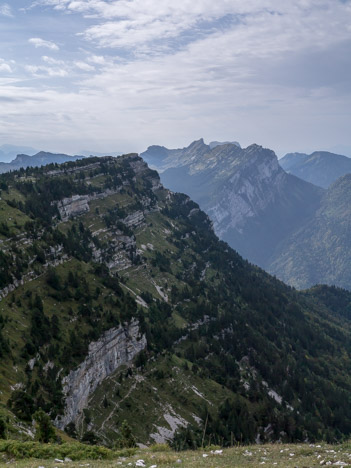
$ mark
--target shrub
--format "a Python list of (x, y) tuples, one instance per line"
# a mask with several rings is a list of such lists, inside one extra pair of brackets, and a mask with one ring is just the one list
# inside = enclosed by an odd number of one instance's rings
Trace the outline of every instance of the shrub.
[(60, 445), (56, 444), (42, 444), (39, 442), (23, 442), (11, 440), (4, 441), (0, 441), (0, 452), (10, 458), (23, 459), (29, 458), (48, 459), (59, 458), (63, 459), (67, 457), (73, 460), (94, 459), (110, 459), (117, 455), (114, 452), (104, 447), (98, 446), (93, 446), (76, 443), (72, 444), (64, 443)]

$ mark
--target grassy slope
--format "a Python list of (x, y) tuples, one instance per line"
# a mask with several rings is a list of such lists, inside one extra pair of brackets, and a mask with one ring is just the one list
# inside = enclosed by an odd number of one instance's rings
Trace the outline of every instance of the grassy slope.
[[(351, 448), (349, 443), (335, 446), (322, 444), (310, 445), (285, 445), (279, 444), (273, 445), (249, 446), (224, 449), (222, 454), (212, 454), (210, 450), (187, 451), (178, 453), (169, 451), (155, 452), (148, 450), (138, 450), (136, 454), (131, 456), (115, 458), (111, 460), (99, 461), (90, 460), (71, 462), (59, 464), (53, 460), (40, 460), (36, 459), (12, 461), (10, 465), (19, 468), (37, 468), (41, 466), (52, 468), (59, 466), (79, 467), (86, 466), (93, 468), (105, 468), (135, 466), (137, 460), (143, 460), (148, 468), (155, 465), (159, 468), (172, 468), (176, 466), (182, 466), (188, 468), (222, 468), (233, 467), (237, 468), (256, 467), (262, 465), (279, 468), (312, 467), (331, 465), (341, 462), (345, 463), (337, 466), (351, 466)], [(8, 464), (0, 462), (0, 467), (10, 466)], [(204, 454), (209, 455), (204, 458)]]

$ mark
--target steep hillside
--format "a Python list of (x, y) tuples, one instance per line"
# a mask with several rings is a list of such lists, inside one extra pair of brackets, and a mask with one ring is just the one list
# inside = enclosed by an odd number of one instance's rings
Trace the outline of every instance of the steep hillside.
[(351, 434), (350, 321), (348, 315), (340, 313), (340, 304), (329, 303), (319, 294), (300, 294), (244, 260), (226, 244), (219, 241), (212, 230), (210, 219), (186, 196), (163, 189), (158, 176), (136, 154), (118, 158), (90, 158), (61, 165), (27, 169), (1, 175), (0, 336), (0, 399), (10, 418), (12, 431), (29, 431), (33, 412), (40, 407), (50, 414), (56, 425), (72, 435), (113, 445), (124, 418), (128, 421), (139, 443), (160, 442), (176, 437), (177, 444), (205, 436), (205, 444), (277, 440), (338, 440)]
[(273, 151), (254, 145), (244, 149), (234, 144), (225, 144), (211, 148), (200, 140), (181, 150), (168, 150), (162, 147), (150, 147), (142, 156), (155, 167), (162, 170), (161, 181), (172, 190), (185, 193), (191, 196), (210, 217), (213, 222), (215, 231), (220, 238), (226, 241), (244, 257), (264, 268), (268, 267), (268, 261), (279, 243), (294, 231), (303, 225), (318, 208), (322, 190), (291, 175), (286, 174), (281, 168)]
[(295, 287), (305, 288), (318, 283), (322, 283), (339, 286), (344, 288), (351, 289), (351, 242), (350, 238), (351, 220), (351, 173), (340, 178), (328, 189), (323, 198), (320, 208), (308, 223), (282, 243), (271, 260), (269, 271)]
[(41, 151), (31, 156), (24, 154), (18, 154), (12, 161), (7, 163), (3, 162), (0, 162), (0, 173), (4, 173), (22, 168), (33, 167), (38, 167), (50, 164), (58, 164), (69, 161), (75, 161), (84, 157), (85, 156), (72, 156), (64, 154), (57, 154)]
[(323, 151), (318, 151), (309, 155), (302, 153), (289, 153), (279, 160), (279, 163), (285, 171), (298, 177), (306, 181), (321, 187), (327, 188), (340, 177), (351, 172), (351, 158), (337, 154)]

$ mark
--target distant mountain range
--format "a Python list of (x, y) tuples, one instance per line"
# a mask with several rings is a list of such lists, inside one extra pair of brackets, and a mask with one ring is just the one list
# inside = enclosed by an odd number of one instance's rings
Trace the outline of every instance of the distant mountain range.
[(106, 156), (112, 156), (117, 157), (124, 153), (120, 151), (106, 152), (98, 152), (90, 150), (83, 150), (79, 152), (81, 153), (79, 154), (86, 156), (86, 157), (95, 156), (101, 157)]
[(351, 289), (351, 174), (351, 159), (343, 156), (325, 152), (316, 152), (311, 155), (291, 153), (278, 162), (275, 152), (257, 145), (252, 145), (244, 149), (234, 144), (221, 144), (211, 148), (201, 139), (182, 149), (172, 150), (157, 146), (150, 147), (141, 156), (161, 172), (161, 181), (172, 190), (187, 193), (206, 211), (212, 220), (217, 235), (250, 261), (260, 266), (289, 284), (298, 288), (306, 288), (319, 282)]
[(33, 155), (39, 151), (31, 147), (25, 146), (20, 146), (5, 144), (4, 144), (0, 146), (0, 162), (11, 162), (18, 154), (25, 153), (31, 155)]
[(183, 149), (169, 150), (163, 147), (153, 146), (141, 155), (146, 161), (161, 171), (161, 179), (165, 186), (172, 190), (187, 193), (208, 213), (213, 222), (217, 235), (228, 243), (246, 258), (264, 268), (269, 269), (269, 261), (279, 243), (288, 237), (298, 228), (304, 226), (317, 209), (323, 194), (323, 190), (296, 177), (286, 173), (279, 165), (275, 152), (257, 145), (252, 145), (244, 149), (234, 144), (221, 144), (212, 148), (201, 139)]
[[(208, 145), (201, 139), (182, 149), (170, 149), (160, 146), (151, 146), (141, 155), (149, 165), (161, 172), (161, 180), (167, 188), (190, 195), (209, 215), (218, 236), (251, 262), (260, 266), (289, 284), (299, 288), (306, 288), (319, 282), (351, 289), (351, 244), (349, 235), (351, 227), (351, 174), (351, 158), (326, 152), (316, 152), (310, 155), (299, 153), (289, 153), (278, 162), (275, 152), (255, 144), (243, 149), (238, 142), (212, 142)], [(0, 173), (22, 168), (72, 161), (85, 157), (50, 153), (42, 151), (32, 156), (20, 153), (11, 163), (0, 163)]]
[(279, 163), (285, 171), (307, 181), (324, 188), (327, 188), (340, 177), (351, 172), (351, 158), (341, 155), (323, 151), (318, 151), (309, 155), (304, 153), (289, 153), (279, 160)]
[(41, 151), (32, 156), (25, 154), (18, 154), (15, 159), (8, 163), (0, 162), (0, 173), (4, 173), (21, 168), (34, 167), (38, 167), (53, 163), (61, 163), (69, 161), (73, 161), (86, 157), (81, 155), (72, 156), (65, 154), (57, 154)]

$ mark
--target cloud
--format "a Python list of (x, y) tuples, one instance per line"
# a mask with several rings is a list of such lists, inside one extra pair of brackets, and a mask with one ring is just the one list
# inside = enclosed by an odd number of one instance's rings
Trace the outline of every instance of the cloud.
[(68, 74), (67, 70), (60, 68), (56, 68), (44, 66), (28, 65), (26, 67), (25, 65), (25, 70), (31, 74), (38, 77), (46, 76), (51, 77), (66, 77)]
[(29, 43), (33, 44), (36, 48), (42, 47), (47, 48), (54, 51), (58, 51), (59, 49), (59, 47), (53, 42), (49, 41), (39, 38), (30, 38), (29, 41)]
[(0, 58), (0, 71), (5, 72), (12, 73), (13, 70), (12, 69), (10, 65), (4, 60)]
[[(152, 0), (42, 0), (42, 4), (55, 7), (68, 13), (79, 13), (95, 23), (83, 32), (85, 38), (103, 47), (110, 47), (133, 49), (140, 47), (143, 53), (155, 50), (155, 43), (167, 53), (169, 52), (168, 41), (174, 47), (174, 41), (193, 41), (198, 38), (222, 32), (226, 29), (233, 29), (241, 25), (255, 33), (259, 37), (266, 27), (261, 23), (264, 18), (268, 31), (271, 23), (280, 25), (277, 38), (270, 34), (271, 44), (274, 49), (281, 39), (286, 42), (285, 38), (295, 34), (295, 44), (298, 45), (301, 31), (304, 27), (309, 38), (322, 45), (324, 41), (332, 40), (330, 30), (331, 23), (338, 36), (349, 33), (350, 4), (334, 0), (295, 0), (291, 2), (283, 2), (279, 0), (220, 0), (200, 0), (196, 1), (186, 0), (164, 0), (160, 2)], [(342, 29), (334, 28), (338, 24)], [(321, 18), (322, 24), (318, 23)]]
[(14, 16), (11, 9), (10, 5), (9, 5), (6, 3), (2, 4), (0, 4), (0, 14), (1, 16), (12, 17)]
[(64, 65), (65, 62), (62, 60), (58, 60), (48, 56), (42, 56), (42, 60), (47, 63), (51, 65)]
[(84, 71), (90, 72), (95, 70), (95, 67), (87, 63), (80, 61), (76, 62), (75, 61), (75, 66), (80, 69)]
[(87, 58), (88, 61), (93, 63), (97, 65), (102, 65), (106, 64), (106, 60), (104, 56), (92, 55)]
[[(60, 19), (68, 13), (82, 35), (72, 45), (68, 61), (59, 61), (46, 56), (40, 64), (32, 64), (26, 71), (39, 78), (46, 77), (44, 85), (39, 79), (24, 97), (25, 114), (21, 115), (8, 101), (6, 110), (11, 119), (6, 125), (23, 128), (22, 137), (40, 132), (37, 122), (45, 118), (46, 141), (77, 141), (78, 151), (82, 140), (90, 141), (93, 135), (112, 149), (115, 141), (120, 149), (141, 150), (148, 144), (183, 145), (200, 136), (215, 139), (237, 139), (246, 145), (254, 141), (276, 149), (297, 150), (316, 149), (342, 143), (350, 146), (349, 118), (351, 103), (351, 67), (347, 61), (351, 45), (351, 5), (337, 0), (294, 0), (288, 3), (277, 0), (183, 0), (158, 2), (154, 0), (44, 0), (35, 4)], [(54, 79), (51, 93), (49, 77), (65, 76), (58, 90)], [(29, 100), (28, 95), (46, 97), (39, 105)], [(16, 94), (14, 84), (9, 91), (9, 99)], [(65, 115), (71, 115), (70, 126), (66, 122)]]

